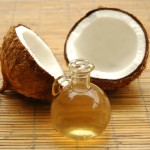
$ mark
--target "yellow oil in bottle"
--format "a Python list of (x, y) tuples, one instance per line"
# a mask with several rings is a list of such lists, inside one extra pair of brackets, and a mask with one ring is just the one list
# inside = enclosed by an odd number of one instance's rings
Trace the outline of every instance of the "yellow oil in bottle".
[[(52, 120), (57, 130), (63, 135), (72, 139), (77, 140), (86, 140), (101, 134), (108, 124), (110, 119), (111, 110), (109, 101), (107, 97), (102, 90), (101, 90), (95, 85), (91, 83), (89, 84), (90, 86), (91, 87), (85, 90), (84, 85), (79, 84), (78, 82), (74, 88), (72, 88), (69, 86), (64, 88), (62, 92), (60, 92), (59, 96), (55, 98), (55, 99), (52, 105), (51, 112)], [(84, 89), (85, 91), (84, 92), (80, 89)]]

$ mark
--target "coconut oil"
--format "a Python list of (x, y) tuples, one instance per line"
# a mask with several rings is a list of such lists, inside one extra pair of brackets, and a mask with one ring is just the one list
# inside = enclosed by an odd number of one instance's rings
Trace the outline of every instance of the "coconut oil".
[[(77, 64), (75, 65), (73, 61), (70, 65), (71, 72), (70, 84), (64, 87), (55, 98), (52, 104), (51, 111), (52, 120), (57, 130), (63, 135), (72, 139), (77, 140), (86, 140), (99, 135), (102, 133), (108, 124), (110, 119), (111, 110), (110, 105), (108, 98), (102, 90), (98, 87), (90, 82), (90, 78), (89, 73), (92, 69), (90, 65), (89, 64), (85, 67), (83, 64), (85, 60), (79, 63), (79, 59)], [(81, 66), (82, 63), (82, 68)]]

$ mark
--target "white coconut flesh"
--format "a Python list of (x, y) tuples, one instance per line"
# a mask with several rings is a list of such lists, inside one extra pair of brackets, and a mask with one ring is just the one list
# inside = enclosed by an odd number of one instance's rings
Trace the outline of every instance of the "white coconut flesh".
[(116, 79), (120, 79), (134, 72), (141, 63), (145, 55), (146, 47), (146, 41), (143, 29), (136, 20), (135, 20), (129, 15), (120, 11), (104, 9), (105, 10), (100, 10), (96, 11), (83, 19), (78, 24), (72, 31), (68, 37), (66, 44), (66, 54), (68, 61), (79, 58), (85, 58), (89, 60), (95, 64), (95, 70), (91, 74), (92, 77), (96, 78), (116, 80)]
[(19, 26), (15, 28), (16, 33), (22, 44), (23, 44), (30, 54), (34, 59), (38, 65), (42, 68), (52, 76), (55, 78), (56, 78), (63, 74), (63, 72), (59, 64), (56, 59), (51, 50), (45, 43), (36, 33), (29, 29), (23, 26)]

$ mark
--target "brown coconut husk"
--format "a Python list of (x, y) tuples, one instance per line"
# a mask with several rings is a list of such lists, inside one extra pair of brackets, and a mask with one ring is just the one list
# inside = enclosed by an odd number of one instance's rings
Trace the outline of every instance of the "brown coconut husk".
[(15, 26), (12, 26), (4, 37), (1, 50), (1, 69), (3, 77), (3, 85), (0, 91), (1, 92), (3, 92), (7, 90), (11, 90), (24, 95), (24, 96), (33, 98), (38, 99), (44, 99), (48, 100), (52, 98), (52, 92), (51, 94), (52, 88), (52, 84), (54, 80), (54, 78), (39, 66), (37, 64), (33, 58), (29, 53), (28, 51), (20, 41), (16, 34), (15, 28), (19, 26), (19, 25)]
[(66, 52), (66, 47), (67, 41), (71, 33), (78, 25), (81, 21), (93, 13), (99, 10), (110, 10), (119, 11), (124, 13), (128, 15), (134, 19), (141, 27), (143, 30), (145, 36), (146, 42), (146, 48), (145, 55), (142, 62), (134, 72), (133, 72), (129, 75), (123, 78), (115, 80), (95, 78), (91, 77), (91, 82), (97, 85), (104, 90), (115, 90), (123, 87), (127, 85), (132, 81), (141, 75), (141, 74), (145, 68), (147, 63), (147, 60), (149, 52), (149, 46), (148, 35), (143, 25), (135, 16), (128, 12), (117, 8), (111, 8), (101, 7), (97, 7), (99, 8), (90, 11), (83, 17), (78, 21), (76, 22), (69, 32), (66, 39), (64, 47), (64, 55), (67, 65), (69, 62)]

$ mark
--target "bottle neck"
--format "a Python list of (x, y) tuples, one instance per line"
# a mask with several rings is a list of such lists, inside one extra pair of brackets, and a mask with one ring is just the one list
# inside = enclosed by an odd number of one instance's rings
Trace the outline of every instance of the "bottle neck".
[(77, 92), (81, 92), (80, 93), (88, 91), (90, 88), (90, 73), (88, 72), (86, 73), (72, 73), (72, 74), (71, 78), (72, 76), (71, 83), (72, 89)]

